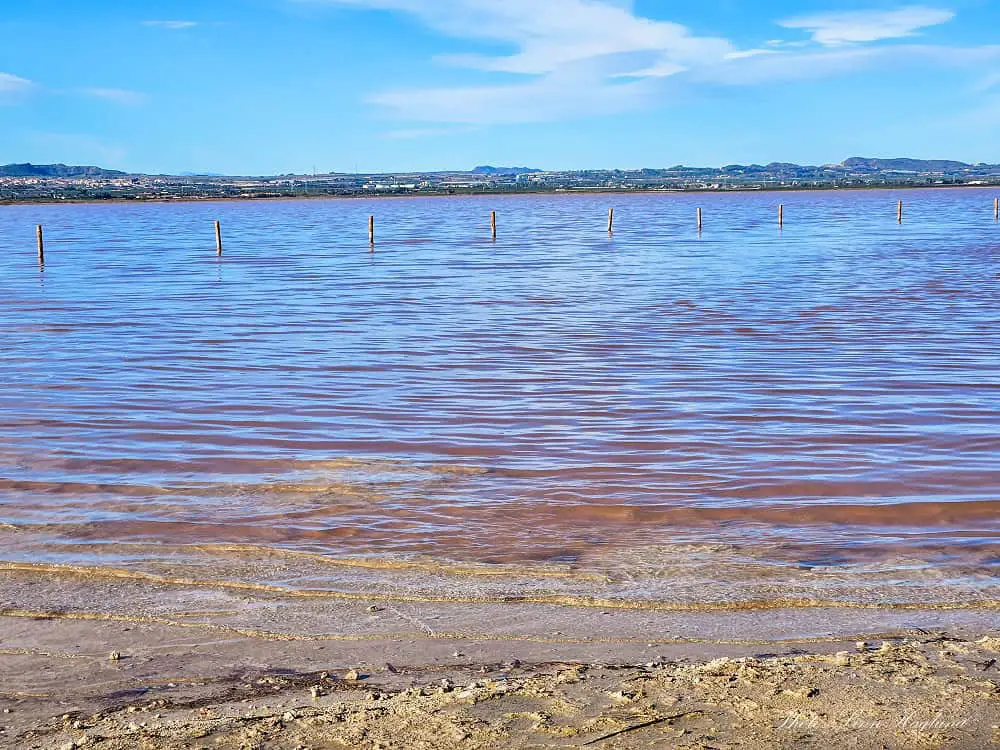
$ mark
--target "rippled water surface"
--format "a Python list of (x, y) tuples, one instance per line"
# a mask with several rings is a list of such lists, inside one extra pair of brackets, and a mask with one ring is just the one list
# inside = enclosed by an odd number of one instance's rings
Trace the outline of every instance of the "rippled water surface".
[[(936, 592), (996, 585), (1000, 551), (1000, 229), (993, 221), (992, 192), (972, 189), (732, 195), (617, 195), (0, 207), (0, 531), (7, 561), (132, 566), (234, 566), (226, 575), (325, 585), (318, 571), (242, 569), (241, 553), (331, 558), (592, 569), (639, 584), (627, 594), (670, 598), (684, 581), (728, 597), (748, 580), (761, 588), (792, 574), (836, 571), (839, 596), (861, 598), (869, 588)], [(35, 263), (34, 224), (46, 225), (45, 272)], [(222, 220), (226, 254), (216, 258), (212, 220)], [(376, 214), (376, 251), (367, 244), (367, 215)], [(497, 209), (500, 236), (490, 242), (488, 215)], [(616, 232), (604, 231), (608, 206), (616, 207)], [(896, 199), (906, 201), (904, 224), (896, 223)], [(704, 232), (694, 226), (697, 206), (705, 208)], [(785, 227), (776, 226), (778, 200), (785, 204)]]

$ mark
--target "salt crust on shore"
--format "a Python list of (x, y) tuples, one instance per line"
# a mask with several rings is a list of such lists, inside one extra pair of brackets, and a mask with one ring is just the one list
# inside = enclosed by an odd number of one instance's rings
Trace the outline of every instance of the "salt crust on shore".
[[(0, 741), (10, 748), (96, 748), (116, 750), (139, 748), (273, 748), (277, 749), (396, 748), (549, 748), (572, 747), (631, 748), (986, 748), (1000, 744), (1000, 637), (971, 640), (929, 636), (855, 645), (850, 651), (704, 660), (687, 663), (669, 661), (632, 664), (510, 663), (427, 668), (386, 665), (370, 674), (272, 674), (250, 679), (236, 675), (199, 698), (124, 700), (112, 708), (89, 715), (71, 713), (33, 727), (8, 728)], [(17, 713), (0, 717), (7, 724)]]

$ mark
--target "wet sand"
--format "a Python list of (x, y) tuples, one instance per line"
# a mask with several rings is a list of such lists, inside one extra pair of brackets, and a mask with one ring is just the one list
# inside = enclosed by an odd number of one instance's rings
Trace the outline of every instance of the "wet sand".
[(0, 658), (5, 676), (0, 698), (0, 746), (12, 748), (289, 748), (651, 748), (986, 748), (1000, 743), (1000, 638), (923, 632), (862, 643), (837, 640), (748, 644), (701, 643), (645, 644), (464, 640), (460, 638), (341, 641), (276, 641), (234, 634), (207, 641), (200, 632), (150, 622), (67, 620), (54, 615), (34, 618), (5, 616)]
[(659, 747), (936, 747), (983, 748), (1000, 739), (1000, 633), (992, 602), (939, 604), (755, 605), (671, 607), (565, 602), (406, 596), (375, 591), (355, 596), (305, 596), (273, 589), (218, 586), (50, 567), (0, 570), (0, 748), (356, 748)]

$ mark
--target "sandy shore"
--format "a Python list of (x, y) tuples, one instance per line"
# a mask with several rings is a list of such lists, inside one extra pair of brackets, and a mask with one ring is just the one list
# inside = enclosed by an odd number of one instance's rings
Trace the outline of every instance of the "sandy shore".
[(215, 579), (205, 580), (178, 563), (156, 575), (135, 570), (12, 563), (0, 567), (0, 747), (21, 750), (87, 748), (310, 748), (666, 748), (986, 748), (1000, 744), (1000, 635), (997, 603), (988, 590), (980, 601), (820, 601), (780, 598), (781, 587), (754, 589), (756, 601), (654, 601), (615, 598), (615, 584), (582, 570), (540, 569), (536, 574), (500, 566), (424, 569), (423, 564), (368, 568), (325, 564), (314, 576), (343, 590), (291, 589), (251, 582), (303, 575), (286, 556), (254, 564), (241, 557), (235, 569), (214, 558)]
[(389, 639), (359, 642), (269, 641), (234, 635), (214, 641), (159, 624), (54, 617), (5, 617), (0, 653), (4, 677), (0, 697), (0, 746), (12, 748), (346, 748), (739, 748), (986, 748), (1000, 744), (1000, 638), (917, 633), (873, 642), (780, 642), (769, 648), (747, 644), (546, 644), (538, 642)]

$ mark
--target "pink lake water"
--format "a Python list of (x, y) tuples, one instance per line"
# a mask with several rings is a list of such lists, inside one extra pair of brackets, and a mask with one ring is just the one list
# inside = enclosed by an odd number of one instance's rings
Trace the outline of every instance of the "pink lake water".
[[(311, 588), (362, 588), (365, 583), (327, 572), (322, 560), (508, 570), (544, 581), (554, 570), (590, 573), (616, 587), (605, 595), (692, 603), (796, 596), (853, 601), (946, 602), (1000, 599), (1000, 231), (994, 220), (991, 190), (944, 190), (705, 195), (653, 194), (0, 207), (0, 537), (2, 562), (188, 573)], [(34, 224), (46, 227), (46, 267), (40, 273), (34, 251)], [(215, 257), (213, 220), (222, 220), (226, 254)], [(367, 242), (367, 215), (376, 215), (376, 251)], [(498, 211), (499, 238), (489, 239), (489, 211)], [(616, 208), (615, 234), (605, 232), (607, 207)], [(777, 227), (777, 202), (785, 204), (785, 226)], [(904, 223), (895, 221), (899, 198), (905, 201)], [(704, 208), (704, 232), (695, 227), (698, 206)], [(502, 577), (490, 591), (509, 595)]]

